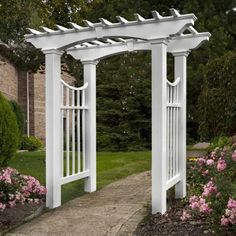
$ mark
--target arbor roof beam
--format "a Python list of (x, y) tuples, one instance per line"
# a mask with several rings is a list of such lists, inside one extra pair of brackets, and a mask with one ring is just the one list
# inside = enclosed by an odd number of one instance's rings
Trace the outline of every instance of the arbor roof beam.
[[(76, 59), (83, 61), (95, 60), (99, 60), (113, 55), (120, 54), (125, 52), (134, 51), (140, 51), (151, 50), (151, 45), (152, 41), (137, 40), (131, 39), (133, 40), (127, 40), (124, 42), (119, 42), (110, 44), (106, 44), (98, 46), (92, 45), (94, 46), (83, 48), (83, 47), (67, 49), (67, 53), (71, 55)], [(205, 32), (204, 33), (190, 34), (178, 36), (174, 36), (169, 38), (168, 42), (167, 51), (170, 53), (182, 52), (189, 51), (193, 49), (198, 48), (204, 41), (208, 41), (211, 33)]]
[(93, 23), (86, 20), (84, 21), (87, 27), (82, 27), (72, 22), (68, 23), (74, 28), (67, 28), (63, 26), (57, 26), (57, 30), (50, 29), (46, 27), (42, 27), (45, 32), (41, 32), (36, 30), (30, 29), (31, 34), (25, 36), (27, 41), (31, 43), (36, 47), (44, 50), (49, 49), (53, 49), (64, 50), (77, 44), (95, 40), (110, 38), (135, 38), (139, 39), (148, 40), (166, 38), (178, 32), (186, 25), (194, 25), (195, 20), (198, 18), (193, 14), (188, 14), (182, 15), (178, 14), (172, 10), (172, 16), (160, 17), (159, 13), (153, 11), (153, 18), (149, 19), (145, 19), (137, 13), (135, 21), (128, 21), (121, 17), (118, 17), (120, 23), (112, 23), (105, 19), (101, 18), (99, 23)]

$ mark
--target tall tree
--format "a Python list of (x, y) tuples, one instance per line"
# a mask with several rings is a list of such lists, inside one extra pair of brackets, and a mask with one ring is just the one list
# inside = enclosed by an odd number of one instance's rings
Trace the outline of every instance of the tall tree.
[[(97, 85), (97, 121), (98, 143), (98, 147), (102, 149), (121, 150), (134, 149), (136, 150), (150, 147), (150, 128), (151, 100), (150, 65), (150, 60), (146, 60), (146, 58), (150, 58), (150, 53), (138, 53), (134, 55), (126, 54), (102, 61), (98, 64)], [(149, 61), (147, 65), (145, 62)]]

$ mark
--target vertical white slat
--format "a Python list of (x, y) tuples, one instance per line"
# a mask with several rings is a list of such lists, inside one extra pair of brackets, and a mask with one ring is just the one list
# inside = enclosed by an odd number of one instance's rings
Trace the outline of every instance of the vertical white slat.
[[(85, 131), (86, 133), (85, 126), (85, 110), (83, 107), (82, 114), (82, 161), (83, 159), (82, 164), (83, 164), (82, 167), (82, 171), (85, 171), (86, 169), (86, 153), (85, 146), (86, 148)], [(85, 90), (82, 90), (82, 107), (86, 106), (85, 105)]]
[[(178, 148), (176, 144), (177, 144), (177, 128), (176, 130), (177, 126), (177, 109), (176, 105), (175, 106), (174, 110), (175, 108), (175, 176), (177, 173), (177, 169), (176, 160), (178, 159), (177, 154), (177, 150)], [(175, 88), (175, 104), (176, 104), (177, 104), (177, 89), (178, 85), (176, 85)]]
[[(167, 139), (166, 156), (166, 168), (167, 166), (166, 176), (168, 181), (170, 178), (170, 108), (169, 106), (165, 109), (167, 109), (166, 116), (166, 123), (167, 127), (166, 132)], [(166, 85), (167, 91), (167, 103), (170, 104), (170, 86), (167, 82), (167, 87)]]
[(72, 88), (71, 92), (72, 94), (72, 99), (71, 106), (73, 107), (72, 110), (72, 125), (71, 129), (72, 135), (72, 175), (76, 174), (75, 173), (75, 107), (74, 109), (75, 101), (75, 92)]
[(175, 175), (175, 107), (171, 108), (173, 109), (173, 178)]
[[(167, 157), (166, 166), (167, 180), (169, 180), (169, 162), (170, 164), (169, 159), (169, 107), (167, 106), (166, 110), (167, 108), (166, 120), (167, 118), (166, 125), (167, 141), (166, 146), (167, 144), (166, 157)], [(167, 102), (169, 105), (169, 86), (167, 82)]]
[(173, 176), (173, 115), (172, 117), (173, 112), (173, 108), (171, 106), (170, 109), (170, 178), (174, 177)]
[[(64, 177), (64, 109), (61, 109), (61, 130), (60, 128), (61, 132), (61, 177)], [(64, 104), (64, 86), (65, 85), (61, 84), (61, 106), (65, 105)]]
[[(171, 137), (170, 133), (171, 129), (170, 131), (170, 126), (171, 118), (170, 120), (171, 111), (171, 107), (168, 107), (168, 115), (167, 113), (168, 120), (168, 124), (167, 122), (168, 127), (168, 131), (167, 135), (168, 141), (168, 157), (167, 155), (168, 161), (168, 179), (170, 179), (171, 175), (171, 150), (170, 141)], [(171, 103), (171, 88), (169, 84), (168, 86), (168, 102), (170, 106)]]
[(175, 175), (175, 109), (174, 105), (175, 101), (175, 87), (172, 87), (173, 91), (173, 106), (172, 108), (173, 112), (172, 116), (173, 114), (172, 126), (173, 124), (173, 137), (172, 142), (173, 140), (173, 145), (172, 149), (173, 147), (172, 166), (172, 175), (173, 175), (172, 177), (176, 176)]
[(66, 114), (66, 176), (69, 176), (70, 174), (70, 115), (69, 111), (70, 112), (68, 108), (69, 106), (69, 88), (66, 88), (66, 107), (67, 105)]
[[(177, 167), (178, 165), (178, 147), (177, 143), (178, 137), (178, 108), (176, 105), (175, 112), (175, 175), (179, 174), (178, 173)], [(175, 99), (175, 103), (178, 104), (178, 83), (175, 87), (176, 92)]]
[[(176, 151), (177, 155), (176, 160), (176, 173), (179, 174), (179, 163), (178, 165), (179, 161), (179, 141), (178, 143), (179, 135), (179, 107), (177, 107), (176, 110), (177, 110), (176, 121), (176, 134), (177, 132), (176, 139)], [(179, 103), (179, 85), (178, 83), (176, 90), (177, 88), (177, 93), (176, 98), (178, 105)]]
[(174, 109), (175, 108), (171, 107), (171, 135), (170, 133), (171, 137), (171, 178), (173, 178), (174, 174), (174, 170), (173, 166), (174, 167), (173, 163), (174, 155), (174, 118), (173, 120), (174, 116)]
[(80, 92), (78, 89), (77, 94), (77, 108), (78, 106), (77, 111), (77, 171), (78, 173), (81, 172), (81, 148), (80, 144), (81, 140), (80, 135), (81, 131), (80, 116), (80, 108), (79, 110), (80, 104)]

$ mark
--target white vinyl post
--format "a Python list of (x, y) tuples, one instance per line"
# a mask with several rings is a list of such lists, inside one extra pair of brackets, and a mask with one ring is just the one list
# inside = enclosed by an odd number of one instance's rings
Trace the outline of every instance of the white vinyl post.
[(96, 191), (96, 66), (98, 62), (99, 61), (82, 61), (82, 62), (84, 66), (84, 83), (88, 82), (88, 86), (86, 89), (85, 94), (85, 98), (86, 106), (89, 108), (86, 110), (85, 127), (85, 164), (86, 170), (89, 170), (89, 175), (90, 176), (85, 179), (85, 183), (84, 190), (87, 192), (91, 192)]
[(179, 143), (178, 152), (178, 160), (179, 170), (181, 178), (180, 182), (175, 185), (175, 197), (178, 198), (184, 198), (186, 195), (186, 98), (186, 64), (188, 53), (189, 52), (176, 52), (178, 53), (173, 53), (174, 59), (175, 74), (175, 78), (181, 77), (179, 78), (181, 79), (180, 84), (179, 96), (180, 102), (179, 123), (179, 130), (178, 145)]
[(60, 111), (61, 103), (60, 76), (61, 78), (61, 58), (62, 52), (54, 49), (50, 50), (44, 50), (46, 61), (46, 76), (45, 80), (46, 86), (46, 185), (47, 189), (46, 202), (46, 206), (50, 208), (54, 208), (61, 205), (61, 132), (60, 128), (61, 123), (60, 119), (61, 115)]
[(167, 68), (167, 41), (162, 41), (151, 44), (152, 52), (152, 213), (154, 214), (158, 212), (162, 213), (162, 214), (166, 212), (166, 183), (167, 179), (166, 166), (166, 118), (167, 88), (167, 82), (166, 78)]

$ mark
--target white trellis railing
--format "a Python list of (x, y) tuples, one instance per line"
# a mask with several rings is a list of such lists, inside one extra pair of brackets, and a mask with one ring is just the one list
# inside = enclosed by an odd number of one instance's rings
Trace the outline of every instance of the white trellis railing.
[(89, 176), (89, 170), (86, 165), (85, 138), (86, 109), (87, 109), (85, 98), (85, 94), (88, 83), (86, 83), (81, 87), (73, 87), (61, 80), (61, 144), (61, 184), (65, 184), (78, 179), (84, 178)]
[(167, 111), (167, 123), (166, 121), (167, 127), (167, 158), (166, 162), (167, 172), (166, 170), (167, 176), (167, 189), (171, 188), (173, 186), (180, 180), (179, 159), (180, 158), (179, 153), (179, 117), (180, 107), (181, 107), (179, 95), (180, 91), (180, 79), (179, 77), (172, 83), (167, 80), (167, 103), (166, 107)]

